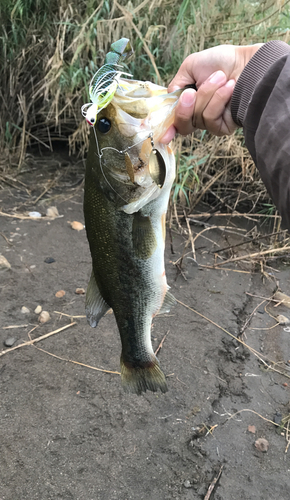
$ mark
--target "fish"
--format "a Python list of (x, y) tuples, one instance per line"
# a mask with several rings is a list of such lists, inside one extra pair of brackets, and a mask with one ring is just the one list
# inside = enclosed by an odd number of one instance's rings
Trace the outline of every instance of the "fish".
[(121, 382), (125, 391), (139, 395), (149, 390), (154, 392), (158, 390), (164, 393), (168, 390), (165, 375), (153, 350), (151, 340), (151, 327), (153, 318), (157, 315), (169, 311), (176, 301), (169, 291), (164, 268), (165, 228), (166, 214), (171, 187), (175, 177), (175, 157), (170, 146), (158, 142), (174, 120), (174, 110), (181, 92), (180, 89), (168, 95), (166, 88), (150, 82), (118, 78), (118, 85), (110, 102), (97, 113), (96, 122), (91, 128), (85, 175), (84, 206), (85, 226), (92, 259), (92, 272), (87, 289), (85, 306), (87, 319), (91, 327), (97, 327), (100, 320), (109, 309), (113, 310), (120, 335), (122, 347), (120, 362), (121, 366)]

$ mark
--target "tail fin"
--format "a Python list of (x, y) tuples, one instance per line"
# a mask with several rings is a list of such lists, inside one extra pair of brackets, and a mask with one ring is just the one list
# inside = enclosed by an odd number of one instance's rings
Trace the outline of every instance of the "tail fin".
[(139, 395), (148, 390), (155, 392), (159, 389), (164, 393), (168, 390), (164, 374), (160, 368), (158, 360), (156, 357), (151, 362), (141, 363), (137, 366), (132, 366), (132, 364), (124, 361), (121, 355), (121, 379), (124, 390), (129, 393), (134, 393)]

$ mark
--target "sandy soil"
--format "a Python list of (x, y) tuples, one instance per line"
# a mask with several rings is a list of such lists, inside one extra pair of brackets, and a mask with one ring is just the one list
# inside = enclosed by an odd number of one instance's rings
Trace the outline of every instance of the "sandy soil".
[[(2, 352), (0, 359), (0, 500), (165, 500), (169, 499), (252, 500), (288, 500), (290, 487), (290, 451), (285, 454), (286, 438), (268, 420), (278, 420), (290, 414), (289, 395), (290, 381), (285, 376), (265, 369), (257, 357), (222, 330), (179, 303), (169, 314), (155, 319), (152, 332), (153, 344), (156, 349), (167, 331), (168, 333), (158, 357), (168, 378), (169, 393), (147, 393), (140, 397), (123, 393), (118, 375), (104, 373), (51, 356), (47, 353), (98, 368), (119, 371), (120, 341), (113, 314), (103, 317), (97, 329), (90, 328), (84, 317), (84, 296), (75, 294), (76, 287), (87, 287), (91, 264), (85, 231), (73, 231), (68, 221), (83, 221), (82, 206), (83, 164), (60, 160), (49, 162), (43, 158), (32, 162), (35, 169), (12, 180), (7, 178), (0, 191), (0, 208), (4, 213), (23, 213), (32, 209), (45, 214), (47, 206), (56, 205), (62, 217), (54, 220), (29, 220), (0, 216), (0, 252), (11, 264), (10, 270), (0, 272), (0, 339)], [(276, 322), (265, 310), (265, 303), (254, 295), (270, 297), (275, 285), (260, 274), (208, 269), (194, 266), (190, 255), (184, 258), (183, 275), (178, 273), (174, 264), (184, 250), (185, 238), (175, 231), (173, 235), (174, 256), (170, 251), (169, 241), (166, 250), (166, 265), (168, 281), (176, 298), (235, 335), (239, 334), (249, 316), (256, 309), (242, 339), (262, 354), (280, 363), (276, 368), (283, 371), (290, 356), (289, 332), (282, 326), (266, 330)], [(212, 263), (212, 250), (240, 240), (237, 235), (211, 230), (196, 240), (197, 261), (204, 265)], [(14, 336), (14, 347), (32, 338), (36, 338), (71, 323), (71, 318), (55, 312), (76, 316), (76, 324), (37, 343), (8, 352), (4, 342)], [(282, 290), (290, 295), (289, 268), (281, 263), (279, 273), (274, 271)], [(51, 314), (51, 321), (39, 326), (34, 310), (38, 304)], [(253, 443), (259, 438), (265, 438), (269, 444), (268, 452), (260, 452)], [(221, 475), (214, 491), (206, 496), (210, 485), (221, 471)], [(66, 292), (62, 299), (54, 296), (59, 289)], [(238, 271), (248, 269), (243, 264), (232, 268)], [(25, 314), (20, 311), (24, 305), (31, 311)], [(200, 226), (193, 226), (193, 233), (201, 232)], [(248, 425), (255, 426), (255, 434), (248, 431)], [(49, 264), (44, 261), (48, 256), (56, 260)], [(290, 316), (288, 309), (278, 311)], [(42, 194), (37, 204), (31, 202)], [(7, 329), (12, 324), (20, 327)]]

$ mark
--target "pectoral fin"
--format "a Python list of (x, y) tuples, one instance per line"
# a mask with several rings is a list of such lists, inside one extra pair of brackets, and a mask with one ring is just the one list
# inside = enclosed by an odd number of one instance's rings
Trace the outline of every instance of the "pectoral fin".
[(137, 211), (134, 215), (132, 230), (132, 236), (133, 246), (137, 257), (145, 260), (151, 257), (155, 250), (157, 246), (157, 242), (153, 227), (151, 222), (150, 217), (145, 217)]
[(86, 296), (85, 310), (86, 312), (87, 320), (91, 327), (96, 327), (99, 321), (103, 315), (107, 312), (110, 307), (106, 303), (101, 295), (95, 279), (94, 272), (92, 271), (91, 277), (89, 282), (87, 291)]
[(176, 304), (176, 300), (174, 296), (168, 291), (167, 291), (166, 295), (165, 295), (163, 303), (159, 311), (158, 310), (158, 315), (170, 312), (171, 307), (175, 305)]

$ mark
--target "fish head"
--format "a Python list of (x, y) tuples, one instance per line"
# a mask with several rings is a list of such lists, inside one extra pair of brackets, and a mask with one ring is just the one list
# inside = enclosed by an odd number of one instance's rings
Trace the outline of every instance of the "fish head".
[(99, 172), (106, 184), (107, 192), (110, 186), (115, 195), (116, 204), (127, 213), (134, 213), (147, 203), (157, 197), (166, 190), (170, 189), (175, 173), (175, 165), (174, 156), (170, 147), (162, 144), (159, 141), (174, 120), (174, 110), (181, 92), (180, 90), (167, 94), (167, 89), (148, 82), (132, 81), (120, 79), (117, 90), (109, 104), (99, 112), (92, 132), (91, 145), (99, 159)]

